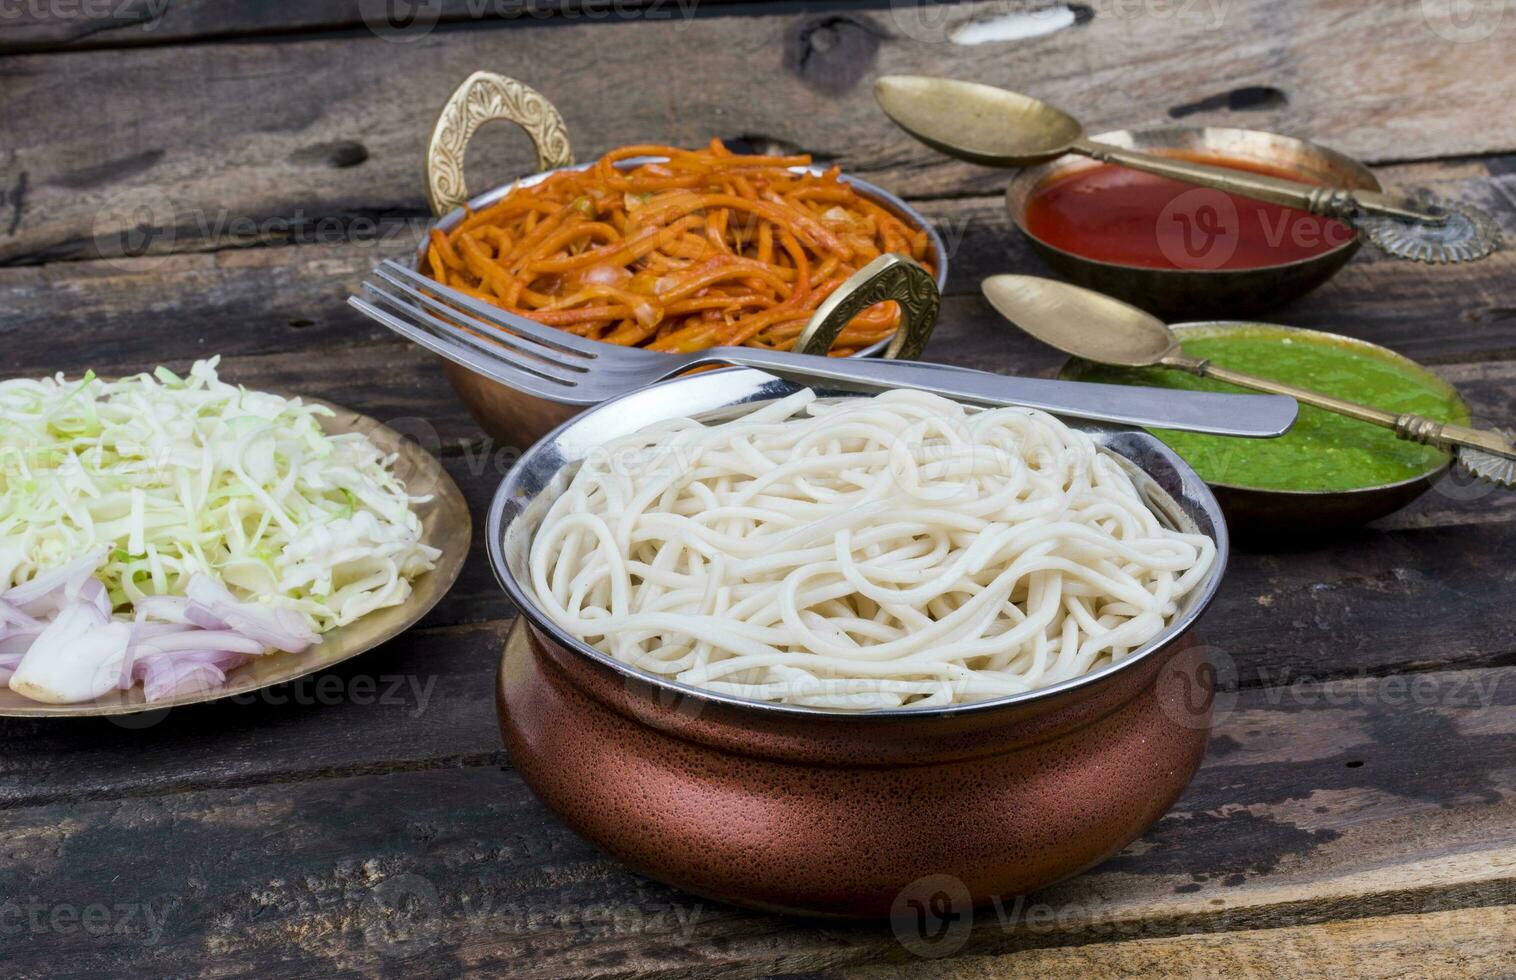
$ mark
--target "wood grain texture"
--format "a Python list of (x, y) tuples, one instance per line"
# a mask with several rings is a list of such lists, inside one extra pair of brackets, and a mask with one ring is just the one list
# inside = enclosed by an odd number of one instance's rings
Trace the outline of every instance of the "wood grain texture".
[[(13, 975), (82, 976), (130, 973), (298, 976), (347, 970), (447, 977), (469, 969), (526, 977), (597, 976), (711, 977), (818, 971), (875, 962), (921, 965), (888, 924), (807, 923), (720, 906), (641, 879), (600, 856), (554, 820), (494, 757), (469, 754), (464, 739), (495, 745), (494, 721), (438, 698), (425, 709), (459, 728), (457, 754), (419, 768), (404, 754), (366, 769), (317, 766), (352, 750), (327, 738), (302, 738), (311, 771), (233, 777), (161, 786), (154, 793), (19, 806), (0, 812), (6, 847), (0, 889), (42, 924), (6, 947)], [(1516, 778), (1508, 762), (1516, 742), (1516, 670), (1423, 674), (1413, 687), (1378, 678), (1246, 693), (1224, 709), (1206, 762), (1190, 789), (1163, 820), (1106, 865), (1019, 902), (1011, 897), (973, 913), (959, 953), (970, 955), (1281, 927), (1302, 928), (1337, 920), (1516, 904)], [(271, 742), (299, 737), (290, 709), (264, 704), (239, 707), (245, 718), (223, 718), (217, 737), (233, 768)], [(142, 733), (145, 767), (174, 748), (176, 728), (211, 736), (188, 711)], [(1503, 920), (1454, 917), (1482, 950), (1500, 946)], [(118, 930), (91, 936), (65, 911), (106, 905)], [(339, 731), (352, 713), (332, 705), (304, 709), (325, 731)]]
[[(1367, 7), (1349, 0), (1313, 5), (1309, 14), (1263, 0), (1218, 5), (1219, 15), (1197, 5), (1115, 5), (1064, 31), (1025, 42), (962, 46), (949, 40), (961, 23), (1007, 11), (993, 1), (949, 6), (894, 4), (880, 9), (703, 18), (436, 32), (410, 44), (365, 35), (274, 43), (208, 44), (14, 56), (0, 75), (0, 130), (17, 135), (0, 164), (0, 186), (16, 192), (0, 222), (0, 262), (29, 263), (122, 250), (178, 250), (294, 236), (423, 211), (420, 170), (424, 140), (444, 99), (462, 78), (478, 67), (515, 73), (560, 105), (581, 158), (633, 141), (701, 144), (713, 136), (744, 136), (810, 151), (913, 198), (993, 193), (1004, 183), (1002, 173), (949, 161), (891, 127), (873, 103), (867, 80), (888, 71), (956, 75), (1033, 91), (1080, 115), (1092, 130), (1174, 123), (1239, 125), (1313, 136), (1374, 162), (1516, 150), (1516, 127), (1502, 99), (1516, 71), (1504, 53), (1516, 31), (1516, 18), (1499, 18), (1489, 37), (1462, 43), (1439, 34), (1418, 4)], [(533, 169), (529, 148), (511, 143), (470, 178), (499, 181)], [(1229, 92), (1274, 86), (1284, 95), (1259, 102), (1227, 98)], [(1215, 108), (1196, 108), (1195, 96), (1222, 95)], [(763, 98), (750, 97), (754, 72), (763, 78)], [(1372, 35), (1373, 47), (1343, 41)]]
[(1316, 925), (1146, 939), (1027, 951), (996, 957), (978, 957), (905, 966), (871, 966), (825, 974), (815, 980), (896, 980), (988, 980), (1010, 976), (1034, 976), (1051, 980), (1080, 980), (1093, 976), (1137, 976), (1158, 974), (1175, 978), (1264, 977), (1286, 975), (1304, 980), (1333, 980), (1345, 976), (1377, 980), (1392, 980), (1410, 975), (1435, 980), (1471, 977), (1508, 977), (1516, 974), (1516, 952), (1506, 943), (1490, 941), (1492, 937), (1516, 935), (1516, 906), (1504, 905), (1326, 923)]
[(527, 25), (574, 20), (596, 23), (625, 19), (666, 20), (691, 17), (737, 0), (584, 0), (419, 0), (415, 3), (394, 3), (384, 0), (301, 0), (297, 3), (272, 3), (247, 0), (81, 0), (76, 3), (15, 5), (14, 14), (0, 21), (0, 55), (26, 52), (95, 49), (254, 37), (269, 39), (326, 32), (394, 32), (405, 35), (498, 22)]
[[(438, 0), (438, 28), (415, 40), (385, 41), (364, 23), (362, 4), (115, 0), (108, 17), (0, 16), (0, 198), (0, 300), (5, 375), (133, 371), (221, 352), (229, 380), (331, 399), (397, 425), (439, 453), (476, 514), (476, 538), (459, 584), (416, 631), (319, 677), (245, 698), (131, 721), (0, 722), (0, 956), (13, 977), (131, 975), (302, 977), (316, 974), (658, 977), (1116, 975), (1511, 975), (1516, 920), (1516, 498), (1452, 485), (1366, 530), (1237, 554), (1200, 634), (1222, 665), (1218, 723), (1206, 762), (1180, 803), (1118, 857), (1044, 893), (979, 909), (946, 960), (921, 960), (888, 924), (836, 925), (755, 914), (704, 901), (633, 875), (580, 841), (531, 797), (500, 748), (490, 682), (512, 609), (484, 561), (482, 514), (518, 447), (494, 445), (463, 412), (428, 357), (350, 311), (342, 301), (379, 258), (406, 254), (426, 223), (419, 157), (437, 107), (477, 67), (519, 75), (559, 103), (581, 158), (630, 141), (702, 142), (713, 134), (811, 151), (906, 195), (940, 227), (954, 252), (948, 302), (927, 358), (1017, 374), (1050, 374), (1062, 357), (1002, 324), (976, 293), (983, 275), (1042, 270), (1009, 223), (1000, 197), (1007, 174), (948, 161), (895, 132), (872, 104), (868, 79), (895, 70), (978, 78), (1054, 99), (1098, 129), (1172, 123), (1235, 125), (1307, 135), (1375, 162), (1386, 186), (1430, 189), (1484, 205), (1516, 237), (1516, 126), (1503, 100), (1516, 82), (1516, 18), (1496, 0), (1441, 20), (1440, 3), (1085, 4), (1071, 28), (1022, 42), (963, 47), (947, 39), (963, 23), (1023, 11), (1001, 0), (941, 6), (886, 2), (703, 7), (695, 17), (581, 17), (552, 0), (553, 23), (500, 19), (473, 0)], [(1389, 262), (1366, 249), (1329, 285), (1270, 318), (1364, 337), (1436, 366), (1489, 419), (1516, 418), (1516, 258), (1442, 269)], [(468, 174), (481, 188), (532, 166), (526, 141), (487, 132)]]
[[(50, 353), (49, 331), (66, 318), (82, 345), (111, 341), (111, 353), (160, 349), (155, 330), (169, 331), (201, 349), (228, 353), (281, 351), (302, 348), (341, 349), (388, 333), (342, 305), (373, 266), (385, 258), (408, 259), (429, 222), (416, 214), (341, 229), (336, 226), (295, 247), (260, 237), (239, 248), (0, 268), (0, 298), (8, 312), (0, 328), (15, 340), (18, 368)], [(1334, 280), (1310, 295), (1267, 315), (1270, 320), (1363, 336), (1431, 364), (1500, 359), (1516, 354), (1516, 301), (1502, 284), (1516, 275), (1516, 250), (1504, 250), (1481, 262), (1439, 267), (1389, 259), (1367, 245)], [(944, 238), (949, 255), (948, 296), (977, 296), (982, 278), (999, 272), (1048, 273), (1009, 219), (1000, 194), (915, 202)], [(1516, 155), (1392, 166), (1379, 169), (1386, 185), (1433, 192), (1481, 204), (1516, 240)], [(974, 304), (949, 305), (948, 323), (962, 319)]]

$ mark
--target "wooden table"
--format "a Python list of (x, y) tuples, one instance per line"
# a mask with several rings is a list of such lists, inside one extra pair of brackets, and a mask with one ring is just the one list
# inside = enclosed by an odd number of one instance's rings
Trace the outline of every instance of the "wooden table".
[[(0, 956), (12, 976), (310, 974), (701, 977), (790, 974), (824, 977), (1270, 973), (1516, 975), (1516, 495), (1449, 486), (1370, 528), (1236, 557), (1203, 634), (1235, 666), (1204, 768), (1172, 811), (1115, 859), (1041, 894), (981, 911), (955, 957), (917, 960), (885, 925), (796, 922), (705, 902), (630, 873), (581, 842), (530, 796), (499, 746), (491, 679), (513, 610), (491, 578), (478, 534), (461, 582), (416, 631), (338, 670), (261, 696), (135, 721), (6, 721), (0, 772)], [(917, 10), (911, 3), (730, 5), (660, 2), (425, 5), (410, 32), (372, 31), (345, 2), (37, 2), (0, 11), (0, 301), (5, 375), (133, 371), (220, 353), (225, 378), (324, 397), (430, 436), (479, 516), (515, 450), (483, 438), (425, 356), (345, 308), (342, 300), (379, 257), (404, 254), (427, 221), (419, 165), (435, 111), (465, 74), (482, 67), (521, 77), (557, 101), (582, 158), (630, 141), (698, 144), (715, 135), (810, 152), (902, 193), (938, 223), (954, 249), (951, 288), (929, 358), (1017, 373), (1049, 373), (1059, 357), (1001, 325), (976, 294), (983, 274), (1040, 268), (1008, 225), (1000, 197), (1006, 175), (939, 158), (894, 130), (873, 106), (867, 80), (882, 71), (954, 74), (1035, 92), (1102, 128), (1182, 122), (1263, 128), (1319, 138), (1373, 163), (1387, 185), (1431, 188), (1487, 206), (1516, 234), (1515, 13), (1498, 0), (1449, 19), (1442, 3), (1105, 1), (1043, 16), (1044, 37), (967, 46), (950, 39), (961, 24), (1021, 9), (1001, 1)], [(1516, 419), (1516, 249), (1455, 269), (1395, 263), (1365, 250), (1334, 282), (1274, 318), (1370, 338), (1436, 367), (1489, 419)], [(476, 189), (534, 168), (525, 142), (504, 129), (481, 137), (469, 167)]]

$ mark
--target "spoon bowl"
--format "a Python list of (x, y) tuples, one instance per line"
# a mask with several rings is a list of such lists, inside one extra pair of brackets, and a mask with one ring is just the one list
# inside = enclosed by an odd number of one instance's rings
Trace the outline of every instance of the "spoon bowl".
[(1163, 321), (1139, 309), (1104, 294), (1039, 277), (1005, 274), (989, 277), (982, 285), (984, 295), (1001, 315), (1028, 334), (1049, 345), (1086, 360), (1126, 367), (1152, 366), (1179, 352), (1179, 340)]
[(942, 78), (900, 75), (882, 77), (875, 82), (875, 98), (892, 120), (918, 140), (947, 155), (992, 167), (1023, 167), (1045, 162), (1068, 153), (1083, 139), (1083, 125), (1071, 115), (1035, 98), (987, 85)]

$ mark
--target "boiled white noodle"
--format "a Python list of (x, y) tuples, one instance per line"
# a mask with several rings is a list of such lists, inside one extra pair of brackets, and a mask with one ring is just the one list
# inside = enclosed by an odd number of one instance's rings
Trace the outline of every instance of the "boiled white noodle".
[(974, 410), (930, 394), (906, 391), (823, 403), (808, 389), (719, 425), (683, 419), (650, 427), (590, 455), (545, 515), (529, 552), (532, 585), (546, 613), (569, 632), (626, 663), (697, 687), (754, 699), (839, 709), (945, 705), (1008, 695), (1054, 684), (1122, 659), (1160, 633), (1215, 560), (1210, 537), (1166, 529), (1141, 499), (1126, 472), (1088, 437), (1040, 411), (1016, 408)]

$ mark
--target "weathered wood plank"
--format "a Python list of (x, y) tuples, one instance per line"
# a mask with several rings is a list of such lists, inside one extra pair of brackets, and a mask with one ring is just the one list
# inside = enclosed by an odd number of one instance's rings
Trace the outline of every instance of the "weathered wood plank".
[[(876, 962), (915, 963), (890, 926), (805, 923), (718, 906), (631, 875), (578, 840), (531, 798), (513, 772), (471, 760), (462, 768), (398, 772), (30, 807), (0, 812), (5, 841), (0, 890), (14, 898), (22, 930), (0, 936), (15, 975), (84, 976), (106, 972), (284, 976), (353, 969), (440, 977), (471, 969), (531, 978), (569, 975), (703, 977), (818, 971)], [(1249, 692), (1223, 711), (1208, 761), (1173, 811), (1122, 854), (1087, 874), (1017, 903), (1012, 897), (973, 914), (961, 953), (985, 956), (1063, 945), (1311, 926), (1334, 920), (1516, 905), (1516, 774), (1508, 764), (1516, 737), (1516, 669), (1389, 679)], [(1476, 937), (1481, 947), (1498, 945), (1503, 931)], [(1506, 919), (1462, 918), (1500, 930)]]
[[(699, 144), (713, 136), (750, 136), (808, 150), (913, 197), (992, 193), (1004, 182), (999, 172), (948, 161), (893, 129), (873, 103), (867, 79), (885, 72), (949, 74), (1029, 89), (1083, 116), (1092, 130), (1173, 122), (1238, 124), (1320, 137), (1370, 160), (1415, 159), (1516, 150), (1516, 128), (1501, 98), (1516, 69), (1504, 53), (1516, 31), (1512, 18), (1494, 18), (1490, 36), (1460, 43), (1419, 5), (1373, 7), (1337, 0), (1301, 18), (1292, 6), (1241, 1), (1204, 10), (1198, 4), (1102, 8), (1052, 36), (964, 47), (950, 37), (966, 21), (1008, 12), (999, 2), (776, 14), (767, 17), (695, 18), (670, 24), (639, 20), (437, 32), (410, 44), (363, 36), (284, 43), (213, 44), (15, 56), (0, 76), (0, 130), (16, 135), (0, 171), (7, 206), (0, 216), (0, 261), (28, 263), (94, 254), (98, 240), (116, 249), (121, 229), (148, 229), (128, 238), (147, 248), (182, 249), (286, 235), (331, 219), (340, 223), (421, 211), (421, 153), (439, 104), (468, 71), (483, 67), (514, 71), (559, 103), (585, 157), (615, 145), (651, 141)], [(495, 142), (493, 157), (473, 178), (496, 180), (533, 169), (528, 148)], [(765, 78), (761, 99), (750, 95), (754, 70)], [(1353, 36), (1374, 36), (1373, 46), (1342, 44)], [(1386, 64), (1417, 64), (1417, 71), (1382, 71)], [(34, 106), (49, 106), (45, 120), (29, 115)], [(1267, 98), (1227, 97), (1260, 90)]]
[(596, 23), (625, 18), (670, 21), (695, 16), (700, 9), (731, 4), (734, 0), (629, 0), (422, 0), (411, 8), (380, 3), (356, 4), (348, 0), (304, 0), (297, 4), (274, 4), (252, 0), (79, 0), (75, 3), (21, 4), (0, 23), (0, 54), (120, 47), (339, 31), (372, 31), (410, 35), (492, 21), (582, 21)]
[[(17, 369), (46, 369), (57, 362), (56, 338), (63, 331), (80, 351), (107, 351), (112, 359), (133, 360), (162, 356), (165, 335), (175, 338), (175, 355), (266, 353), (317, 348), (338, 351), (390, 335), (343, 305), (377, 261), (409, 255), (414, 228), (399, 228), (376, 240), (60, 263), (34, 267), (0, 268), (0, 300), (7, 313), (0, 327), (8, 342), (6, 363)], [(1442, 267), (1393, 261), (1365, 248), (1334, 280), (1312, 294), (1267, 316), (1274, 321), (1333, 330), (1374, 340), (1431, 364), (1500, 359), (1516, 355), (1516, 307), (1498, 284), (1516, 274), (1516, 250), (1504, 250), (1479, 263)], [(1000, 272), (1047, 273), (1006, 218), (998, 197), (927, 201), (923, 206), (953, 244), (948, 296), (975, 297), (983, 277)], [(988, 343), (1013, 334), (981, 303), (948, 303), (934, 354), (956, 329)], [(1516, 211), (1508, 205), (1495, 211), (1516, 232)], [(1434, 185), (1431, 165), (1417, 165), (1421, 185)], [(1477, 182), (1459, 182), (1468, 197)]]
[[(163, 350), (162, 336), (172, 336), (196, 352), (264, 353), (321, 347), (338, 350), (388, 334), (343, 305), (367, 272), (383, 258), (407, 258), (426, 224), (423, 218), (396, 218), (359, 229), (352, 240), (322, 241), (294, 247), (246, 247), (206, 253), (151, 255), (0, 269), (0, 301), (7, 313), (0, 327), (8, 340), (7, 363), (20, 367), (53, 363), (60, 329), (84, 350), (106, 349), (124, 358), (141, 358)], [(1439, 267), (1391, 260), (1367, 246), (1330, 284), (1267, 317), (1274, 320), (1362, 336), (1432, 364), (1516, 357), (1516, 303), (1498, 284), (1516, 275), (1516, 250), (1506, 249), (1479, 263)], [(1048, 273), (1009, 219), (998, 196), (926, 200), (919, 205), (942, 233), (950, 251), (948, 295), (977, 295), (981, 279), (998, 272)], [(1516, 156), (1384, 168), (1386, 182), (1403, 188), (1423, 188), (1485, 205), (1516, 239)], [(947, 306), (943, 335), (958, 321), (985, 339), (1004, 334), (985, 306), (961, 303)]]
[[(215, 703), (111, 719), (0, 719), (0, 731), (27, 751), (8, 753), (0, 763), (0, 810), (51, 802), (139, 797), (197, 790), (310, 780), (339, 775), (498, 764), (505, 759), (494, 726), (495, 710), (491, 681), (509, 622), (496, 621), (475, 626), (415, 629), (375, 651), (308, 678)], [(130, 741), (135, 764), (122, 768), (123, 741)]]
[(1516, 974), (1516, 952), (1500, 938), (1516, 934), (1516, 906), (1504, 905), (1326, 923), (1315, 925), (1124, 941), (1030, 950), (996, 957), (978, 957), (894, 966), (876, 965), (826, 974), (816, 980), (895, 980), (988, 980), (1010, 976), (1034, 976), (1048, 980), (1081, 980), (1093, 976), (1140, 976), (1156, 973), (1168, 977), (1288, 976), (1310, 980), (1333, 980), (1346, 976), (1371, 980), (1392, 980), (1412, 974), (1432, 980), (1477, 976), (1502, 977)]

